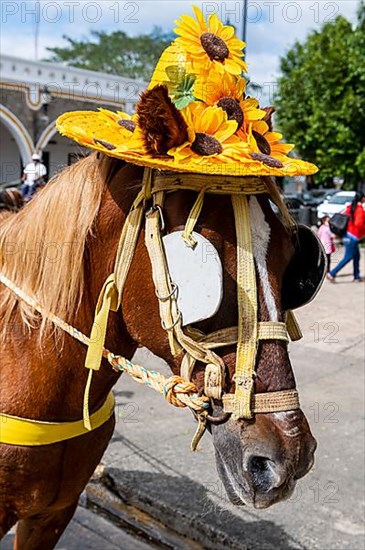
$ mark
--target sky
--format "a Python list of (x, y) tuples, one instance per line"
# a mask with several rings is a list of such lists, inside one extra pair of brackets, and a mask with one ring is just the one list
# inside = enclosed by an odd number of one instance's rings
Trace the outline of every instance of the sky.
[[(150, 32), (156, 25), (167, 31), (174, 29), (174, 21), (183, 13), (192, 14), (191, 5), (198, 5), (206, 15), (215, 11), (224, 22), (229, 18), (230, 23), (236, 27), (237, 34), (242, 36), (242, 14), (243, 0), (235, 1), (145, 0), (100, 0), (96, 1), (82, 0), (45, 0), (37, 1), (1, 0), (1, 28), (0, 45), (2, 53), (28, 59), (35, 60), (35, 30), (38, 25), (38, 59), (45, 59), (49, 54), (46, 48), (65, 44), (63, 34), (75, 38), (86, 38), (92, 30), (114, 31), (122, 30), (131, 35)], [(322, 0), (248, 0), (247, 47), (247, 61), (251, 80), (262, 86), (262, 93), (269, 102), (275, 88), (275, 82), (278, 75), (280, 58), (293, 44), (296, 39), (303, 40), (311, 30), (319, 29), (324, 22), (332, 20), (338, 15), (343, 15), (352, 22), (356, 21), (357, 0), (338, 0), (334, 1)]]

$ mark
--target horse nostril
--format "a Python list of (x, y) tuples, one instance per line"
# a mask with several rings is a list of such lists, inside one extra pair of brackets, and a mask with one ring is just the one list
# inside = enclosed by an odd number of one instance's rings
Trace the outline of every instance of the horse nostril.
[(314, 462), (314, 454), (317, 447), (317, 441), (312, 437), (309, 442), (307, 447), (304, 447), (299, 458), (295, 474), (293, 479), (297, 480), (303, 477), (312, 469)]
[(273, 461), (266, 457), (258, 456), (254, 456), (249, 459), (248, 467), (248, 471), (251, 476), (252, 482), (255, 490), (266, 492), (283, 484), (285, 480), (278, 470), (278, 468)]

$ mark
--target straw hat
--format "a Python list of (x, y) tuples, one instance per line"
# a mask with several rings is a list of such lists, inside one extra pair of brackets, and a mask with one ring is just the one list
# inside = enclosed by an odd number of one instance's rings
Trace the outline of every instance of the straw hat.
[(95, 111), (77, 111), (63, 114), (57, 121), (57, 127), (60, 133), (76, 141), (81, 145), (134, 164), (170, 171), (237, 176), (287, 176), (315, 174), (318, 170), (317, 166), (287, 155), (295, 146), (282, 142), (282, 134), (272, 131), (271, 118), (274, 108), (260, 108), (257, 100), (246, 95), (246, 80), (241, 74), (247, 70), (243, 57), (244, 43), (235, 36), (233, 27), (223, 25), (216, 15), (211, 15), (206, 21), (200, 9), (193, 7), (195, 17), (182, 15), (178, 21), (175, 31), (177, 38), (163, 53), (156, 67), (147, 90), (141, 94), (134, 115), (102, 109)]

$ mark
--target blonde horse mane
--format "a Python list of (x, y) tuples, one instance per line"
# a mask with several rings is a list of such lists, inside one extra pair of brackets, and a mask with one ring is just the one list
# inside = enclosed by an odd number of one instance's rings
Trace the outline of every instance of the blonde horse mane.
[[(94, 221), (99, 210), (106, 180), (101, 176), (96, 155), (91, 155), (66, 169), (54, 177), (35, 199), (17, 214), (4, 218), (0, 225), (0, 269), (7, 277), (31, 296), (35, 296), (46, 310), (54, 313), (66, 320), (76, 311), (82, 298), (84, 282), (83, 260), (88, 236), (92, 230)], [(24, 303), (18, 301), (11, 291), (2, 287), (0, 295), (0, 339), (4, 337), (14, 309), (18, 306), (24, 323), (30, 326), (35, 324), (37, 317), (34, 311)], [(48, 324), (43, 319), (42, 329)]]

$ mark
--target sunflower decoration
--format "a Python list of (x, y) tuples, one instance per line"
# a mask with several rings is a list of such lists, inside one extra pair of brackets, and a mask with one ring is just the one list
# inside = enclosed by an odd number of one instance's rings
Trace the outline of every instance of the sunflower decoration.
[[(263, 120), (253, 122), (253, 123), (247, 136), (247, 140), (253, 153), (250, 155), (257, 160), (263, 160), (271, 158), (279, 161), (276, 163), (279, 168), (278, 162), (282, 165), (282, 163), (288, 160), (287, 154), (294, 148), (294, 145), (280, 142), (283, 137), (281, 133), (270, 131), (269, 125)], [(274, 160), (271, 162), (275, 164)]]
[(137, 114), (130, 115), (124, 112), (120, 111), (113, 112), (103, 108), (99, 108), (99, 112), (108, 117), (113, 121), (117, 123), (122, 129), (123, 134), (128, 138), (130, 138), (136, 128), (137, 124)]
[(229, 120), (236, 120), (239, 131), (242, 127), (242, 132), (247, 132), (249, 126), (252, 122), (263, 119), (266, 115), (266, 111), (259, 109), (259, 102), (253, 98), (246, 98), (245, 94), (246, 86), (246, 80), (241, 77), (236, 77), (228, 73), (222, 75), (218, 72), (213, 70), (207, 78), (199, 77), (195, 83), (194, 90), (195, 97), (209, 105), (216, 105), (222, 108), (227, 114)]
[(235, 75), (239, 75), (243, 72), (247, 72), (247, 67), (243, 59), (243, 50), (246, 44), (235, 36), (234, 29), (232, 26), (225, 26), (218, 18), (216, 14), (210, 15), (207, 23), (202, 12), (198, 7), (194, 6), (193, 8), (196, 18), (186, 15), (182, 15), (176, 23), (177, 27), (173, 31), (179, 36), (175, 41), (186, 53), (191, 61), (194, 74), (208, 75), (212, 69), (216, 69), (221, 74), (225, 72)]
[(195, 162), (199, 164), (228, 162), (234, 159), (239, 160), (249, 159), (249, 146), (236, 135), (237, 123), (235, 120), (229, 120), (226, 112), (218, 106), (209, 106), (205, 105), (201, 102), (196, 102), (188, 105), (182, 112), (186, 124), (188, 135), (188, 139), (180, 145), (169, 150), (168, 154), (174, 157), (175, 161), (179, 163), (190, 162)]
[(257, 100), (246, 96), (246, 80), (241, 74), (247, 70), (243, 55), (244, 43), (235, 36), (233, 27), (223, 25), (216, 15), (212, 15), (206, 20), (198, 7), (193, 7), (195, 17), (182, 15), (177, 24), (175, 31), (178, 36), (162, 53), (146, 91), (142, 93), (136, 105), (137, 114), (131, 115), (120, 111), (114, 112), (104, 109), (66, 113), (58, 119), (57, 126), (61, 134), (68, 136), (84, 146), (138, 165), (169, 171), (243, 176), (290, 175), (307, 175), (315, 173), (317, 169), (314, 165), (288, 156), (293, 146), (282, 142), (282, 135), (273, 131), (271, 124), (272, 107), (261, 109)]
[(57, 123), (57, 128), (61, 134), (70, 137), (82, 145), (89, 147), (96, 150), (103, 150), (113, 152), (125, 152), (129, 151), (143, 155), (146, 151), (143, 145), (143, 141), (137, 123), (137, 114), (131, 116), (121, 111), (115, 112), (100, 108), (98, 112), (90, 111), (78, 111), (66, 113), (58, 118)]

